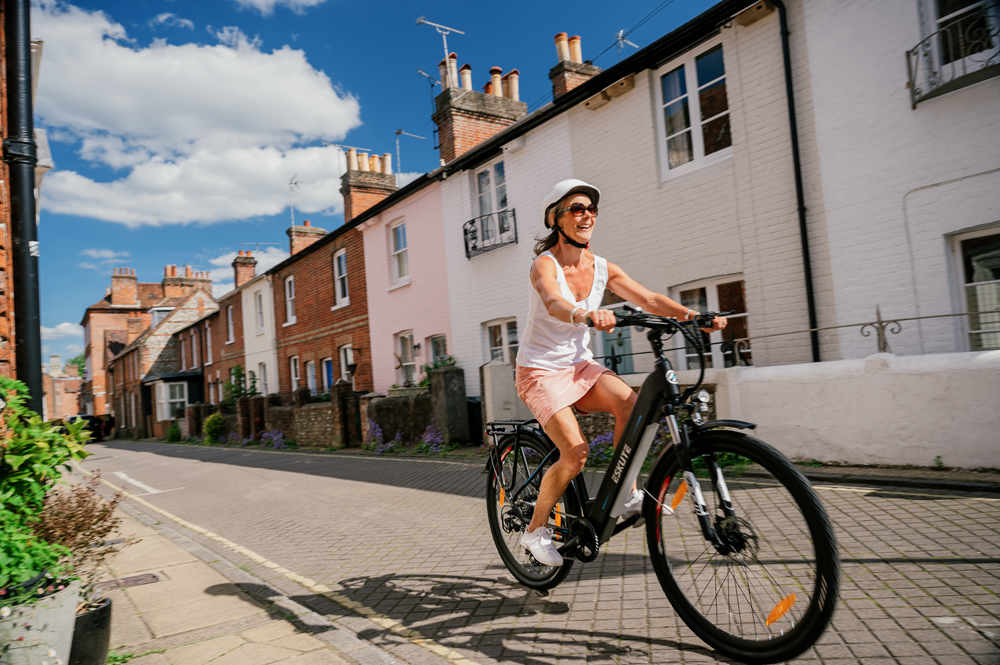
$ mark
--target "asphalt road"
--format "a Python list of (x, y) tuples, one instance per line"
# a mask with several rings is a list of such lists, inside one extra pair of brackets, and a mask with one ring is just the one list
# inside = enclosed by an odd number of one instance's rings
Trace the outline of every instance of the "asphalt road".
[[(666, 600), (650, 565), (643, 529), (628, 530), (607, 544), (595, 562), (575, 566), (568, 579), (544, 598), (517, 585), (502, 566), (490, 536), (483, 499), (485, 480), (480, 467), (463, 462), (275, 452), (150, 443), (115, 442), (89, 445), (94, 454), (82, 466), (144, 501), (131, 506), (177, 528), (198, 526), (189, 536), (261, 578), (265, 587), (287, 595), (332, 620), (360, 613), (371, 621), (358, 635), (406, 662), (438, 665), (464, 657), (477, 663), (725, 663), (682, 624)], [(797, 663), (1000, 664), (1000, 495), (819, 484), (815, 485), (834, 523), (842, 560), (842, 593), (831, 629)]]

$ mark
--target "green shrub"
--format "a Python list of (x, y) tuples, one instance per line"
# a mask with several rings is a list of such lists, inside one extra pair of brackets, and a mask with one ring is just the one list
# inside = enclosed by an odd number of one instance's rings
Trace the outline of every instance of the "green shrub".
[(203, 434), (207, 442), (213, 444), (222, 442), (227, 432), (228, 428), (227, 424), (222, 415), (218, 413), (213, 413), (204, 421), (203, 428)]
[(179, 442), (182, 437), (180, 428), (177, 422), (172, 422), (168, 428), (166, 434), (166, 440), (169, 442)]
[(34, 533), (47, 493), (60, 478), (71, 461), (85, 458), (87, 454), (83, 444), (90, 438), (82, 420), (59, 426), (44, 421), (26, 406), (29, 391), (23, 383), (0, 375), (0, 492), (0, 585), (5, 602), (19, 603), (35, 590), (17, 586), (40, 575), (52, 577), (60, 574), (59, 561), (69, 553), (66, 548), (45, 541)]

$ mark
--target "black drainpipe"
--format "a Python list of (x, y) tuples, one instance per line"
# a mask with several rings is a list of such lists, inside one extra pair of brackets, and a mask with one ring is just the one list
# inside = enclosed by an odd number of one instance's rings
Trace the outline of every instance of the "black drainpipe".
[(7, 135), (3, 142), (3, 156), (9, 167), (11, 202), (11, 227), (13, 243), (13, 281), (16, 349), (16, 377), (28, 385), (30, 393), (29, 407), (42, 414), (42, 386), (37, 233), (34, 190), (34, 172), (37, 159), (33, 130), (31, 87), (30, 20), (29, 0), (11, 0), (5, 3), (7, 127)]
[(806, 217), (807, 210), (805, 205), (793, 88), (790, 58), (789, 35), (786, 7), (781, 0), (769, 0), (779, 11), (786, 90), (795, 181), (797, 199), (799, 228), (803, 262), (812, 353), (813, 362), (820, 362), (820, 349), (818, 332), (814, 329), (818, 327)]

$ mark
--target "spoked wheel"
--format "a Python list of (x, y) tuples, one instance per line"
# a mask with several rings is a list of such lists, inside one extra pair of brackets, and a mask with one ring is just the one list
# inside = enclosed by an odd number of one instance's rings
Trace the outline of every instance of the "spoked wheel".
[[(671, 451), (662, 458), (651, 475), (644, 507), (649, 549), (660, 584), (679, 616), (695, 633), (715, 649), (745, 663), (769, 663), (790, 660), (812, 646), (826, 628), (832, 616), (839, 584), (839, 561), (831, 525), (822, 506), (808, 482), (782, 454), (764, 442), (734, 431), (719, 430), (700, 435), (691, 447), (692, 462), (717, 539), (714, 544), (705, 538), (694, 510), (690, 488)], [(706, 459), (713, 454), (720, 467), (731, 498), (733, 515), (725, 515), (715, 479), (708, 478)]]
[[(566, 577), (574, 560), (566, 557), (562, 566), (547, 566), (540, 563), (520, 546), (519, 541), (532, 516), (542, 477), (549, 466), (559, 458), (557, 453), (545, 459), (551, 447), (538, 439), (522, 434), (518, 444), (513, 437), (504, 438), (500, 443), (498, 476), (490, 467), (488, 474), (486, 502), (490, 527), (495, 544), (506, 567), (521, 584), (532, 588), (542, 590), (554, 587)], [(548, 526), (553, 532), (553, 540), (556, 547), (569, 538), (567, 511), (568, 496), (564, 495), (550, 513)]]

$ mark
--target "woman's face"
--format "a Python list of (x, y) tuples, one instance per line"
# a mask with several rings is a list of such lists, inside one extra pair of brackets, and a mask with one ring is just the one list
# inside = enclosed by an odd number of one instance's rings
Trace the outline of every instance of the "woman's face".
[(568, 210), (575, 204), (579, 204), (584, 208), (591, 206), (592, 201), (588, 195), (581, 193), (576, 193), (566, 198), (560, 203), (559, 208), (565, 210), (559, 214), (557, 220), (564, 233), (574, 240), (581, 243), (589, 243), (596, 220), (596, 214), (584, 209), (579, 215)]

